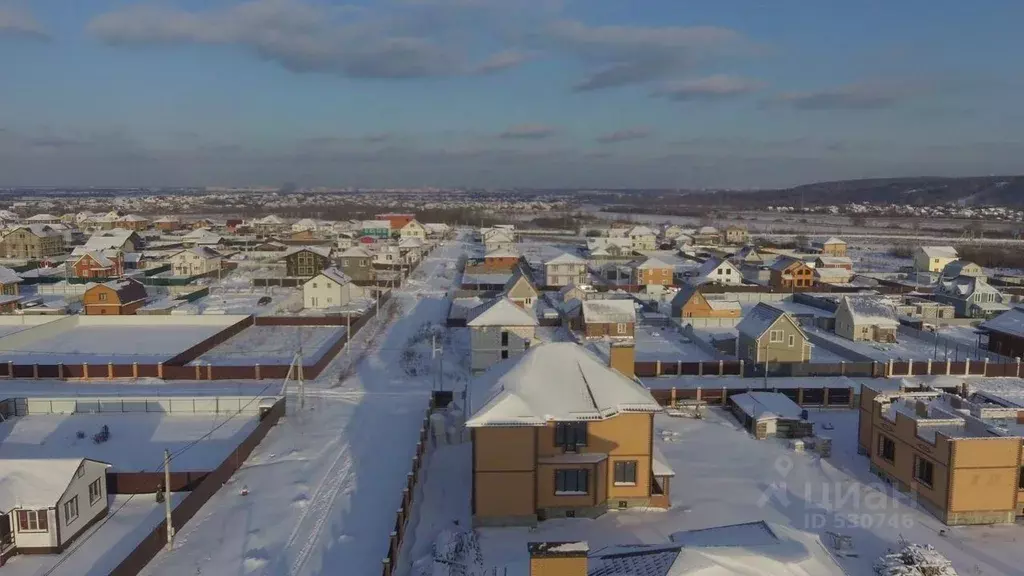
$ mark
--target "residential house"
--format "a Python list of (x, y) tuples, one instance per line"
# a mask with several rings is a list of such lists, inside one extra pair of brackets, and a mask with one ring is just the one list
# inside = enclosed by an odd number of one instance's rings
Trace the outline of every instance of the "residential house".
[(897, 331), (899, 324), (897, 313), (894, 305), (884, 298), (875, 296), (843, 296), (835, 313), (835, 334), (854, 341), (868, 341), (892, 343), (896, 341)]
[(108, 250), (104, 251), (82, 251), (72, 256), (71, 263), (74, 278), (101, 279), (117, 278), (124, 275), (125, 266), (123, 253), (117, 250)]
[(1011, 309), (982, 323), (978, 329), (988, 335), (987, 349), (1002, 355), (1014, 358), (1024, 358), (1024, 305), (1018, 305)]
[(589, 280), (589, 273), (587, 263), (584, 259), (569, 253), (563, 253), (545, 263), (545, 285), (552, 287), (560, 287), (572, 284), (587, 284)]
[(635, 305), (633, 299), (602, 299), (598, 300), (587, 300), (582, 303), (582, 312), (584, 335), (588, 338), (601, 338), (605, 337), (620, 338), (633, 338), (635, 329), (636, 317)]
[(751, 391), (728, 396), (727, 406), (743, 427), (759, 440), (771, 437), (786, 438), (801, 438), (813, 436), (813, 424), (807, 421), (803, 408), (783, 393), (768, 391)]
[(355, 298), (364, 297), (364, 289), (353, 284), (352, 280), (338, 268), (332, 266), (324, 270), (303, 284), (303, 293), (304, 307), (308, 309), (327, 309), (346, 306)]
[(141, 250), (143, 243), (141, 236), (135, 231), (120, 229), (112, 229), (108, 230), (99, 231), (91, 235), (84, 244), (84, 249), (91, 251), (98, 251), (117, 250), (123, 252), (136, 252)]
[(389, 230), (399, 231), (411, 221), (415, 220), (415, 214), (409, 213), (386, 213), (376, 215), (375, 219), (379, 221), (387, 221), (388, 223)]
[(643, 263), (636, 266), (636, 277), (638, 285), (649, 286), (670, 286), (674, 284), (674, 266), (663, 261), (655, 257), (647, 258)]
[(356, 239), (354, 234), (350, 232), (339, 232), (336, 237), (335, 244), (336, 248), (343, 251), (348, 249), (356, 245)]
[(427, 237), (433, 239), (437, 239), (445, 237), (451, 232), (451, 228), (448, 224), (442, 223), (424, 223), (427, 233)]
[(764, 256), (760, 254), (755, 246), (747, 245), (742, 248), (729, 258), (730, 261), (740, 266), (748, 265), (751, 266), (763, 266), (766, 262)]
[(159, 230), (163, 232), (173, 232), (181, 229), (183, 225), (180, 219), (175, 216), (165, 216), (153, 221), (153, 225)]
[(773, 289), (780, 291), (790, 291), (811, 288), (814, 282), (814, 270), (803, 260), (787, 256), (783, 256), (771, 264), (769, 284)]
[(87, 530), (107, 516), (109, 509), (106, 479), (109, 464), (86, 458), (58, 458), (48, 459), (2, 458), (0, 462), (0, 554), (0, 565), (16, 554), (59, 554)]
[(10, 313), (15, 310), (18, 304), (23, 299), (20, 295), (20, 283), (23, 281), (21, 277), (11, 269), (6, 267), (0, 266), (0, 313)]
[(686, 325), (686, 318), (737, 318), (741, 316), (742, 309), (739, 302), (725, 299), (724, 295), (711, 295), (702, 293), (699, 285), (685, 283), (675, 295), (671, 301), (671, 316), (680, 320)]
[(531, 309), (525, 309), (506, 297), (499, 297), (477, 307), (470, 311), (466, 324), (470, 330), (471, 342), (471, 369), (475, 372), (483, 371), (503, 360), (522, 355), (535, 343), (537, 319)]
[(701, 283), (710, 282), (725, 285), (741, 285), (743, 282), (742, 274), (738, 268), (730, 262), (716, 257), (711, 257), (704, 261), (698, 269), (693, 277), (694, 283)]
[(389, 239), (391, 236), (391, 223), (387, 220), (368, 220), (362, 222), (361, 235), (377, 239)]
[(847, 243), (844, 241), (836, 237), (831, 237), (822, 243), (820, 253), (825, 256), (838, 257), (847, 257)]
[(424, 244), (425, 241), (417, 237), (407, 237), (399, 240), (398, 247), (401, 254), (402, 261), (408, 265), (414, 265), (419, 262), (426, 248)]
[(672, 240), (684, 234), (685, 234), (685, 229), (681, 226), (673, 224), (665, 227), (662, 232), (662, 237), (669, 240)]
[(745, 245), (749, 240), (749, 233), (745, 227), (736, 225), (733, 225), (726, 228), (725, 235), (725, 240), (727, 244), (734, 245)]
[(223, 264), (223, 256), (215, 250), (207, 246), (197, 246), (192, 248), (179, 251), (170, 256), (169, 260), (174, 274), (178, 276), (186, 276), (193, 277), (220, 271)]
[(197, 228), (182, 237), (182, 243), (187, 246), (216, 246), (222, 244), (224, 240), (223, 236), (214, 232), (207, 228)]
[(638, 225), (629, 230), (627, 236), (630, 241), (630, 247), (634, 252), (647, 251), (652, 251), (657, 249), (657, 235), (655, 231), (646, 226)]
[(975, 277), (987, 281), (987, 277), (983, 269), (978, 265), (967, 260), (957, 259), (946, 265), (942, 270), (940, 279), (945, 280), (953, 279), (959, 276)]
[(495, 228), (488, 231), (483, 237), (483, 241), (485, 252), (491, 252), (497, 250), (516, 250), (516, 244), (514, 232), (509, 230)]
[(922, 246), (914, 250), (913, 259), (914, 270), (918, 272), (928, 272), (941, 273), (946, 265), (959, 258), (957, 251), (951, 246)]
[(969, 276), (959, 276), (950, 280), (940, 280), (933, 292), (936, 301), (953, 306), (958, 317), (969, 318), (990, 318), (1010, 309), (1008, 305), (1009, 300), (1006, 296), (982, 278)]
[(1024, 489), (1021, 453), (1024, 440), (1024, 408), (993, 395), (975, 393), (966, 398), (941, 392), (894, 392), (864, 381), (861, 387), (859, 414), (858, 452), (868, 455), (871, 471), (901, 491), (910, 493), (915, 504), (948, 525), (1014, 523), (1024, 512)]
[(136, 280), (129, 278), (98, 284), (93, 284), (83, 293), (83, 308), (86, 315), (133, 315), (146, 303), (147, 295), (144, 285)]
[(760, 302), (746, 314), (736, 328), (738, 333), (737, 346), (737, 355), (742, 361), (759, 363), (776, 362), (807, 362), (811, 355), (811, 347), (806, 334), (793, 317), (784, 311), (764, 302)]
[(814, 269), (835, 268), (842, 269), (852, 273), (853, 269), (853, 262), (849, 257), (823, 256), (817, 256), (813, 261)]
[[(633, 346), (612, 346), (609, 367), (575, 343), (548, 343), (536, 346), (520, 358), (499, 363), (472, 381), (467, 397), (473, 455), (471, 508), (475, 525), (533, 525), (540, 519), (559, 517), (596, 517), (610, 508), (669, 507), (669, 480), (674, 473), (654, 447), (654, 414), (663, 411), (647, 389), (633, 380)], [(565, 574), (557, 570), (549, 574)]]
[(291, 231), (294, 233), (306, 232), (315, 233), (320, 231), (320, 226), (317, 221), (310, 218), (305, 218), (297, 221), (291, 225)]
[(58, 224), (62, 223), (62, 217), (51, 214), (41, 213), (24, 219), (24, 222), (28, 224), (38, 224), (42, 225), (51, 224)]
[(368, 250), (360, 246), (354, 246), (340, 253), (337, 258), (337, 262), (338, 266), (344, 274), (355, 282), (364, 284), (375, 282), (376, 278), (373, 266), (373, 254)]
[(135, 214), (128, 214), (118, 218), (115, 223), (115, 227), (127, 230), (138, 231), (146, 230), (150, 225), (150, 220), (142, 216)]
[(374, 266), (380, 268), (394, 269), (403, 266), (404, 262), (402, 258), (401, 249), (396, 245), (385, 244), (378, 247), (374, 254), (373, 261)]
[(538, 291), (526, 272), (520, 267), (515, 269), (511, 277), (506, 284), (502, 293), (503, 296), (522, 308), (532, 310), (535, 306), (540, 296)]
[[(288, 229), (288, 224), (281, 218), (276, 215), (271, 214), (264, 217), (253, 220), (250, 225), (257, 235), (264, 236), (273, 235)], [(206, 223), (201, 225), (206, 228)]]
[(521, 257), (518, 252), (513, 249), (505, 248), (500, 248), (489, 251), (485, 254), (483, 266), (487, 271), (506, 271), (510, 272), (515, 268), (520, 265)]
[(402, 239), (413, 238), (425, 241), (427, 237), (427, 230), (424, 225), (414, 219), (399, 228), (399, 234)]
[(848, 284), (852, 278), (852, 273), (844, 268), (828, 268), (830, 267), (819, 268), (815, 267), (813, 273), (813, 279), (815, 284), (827, 284), (831, 285), (844, 284)]
[(286, 273), (288, 277), (311, 278), (333, 265), (331, 247), (309, 246), (303, 246), (291, 250), (280, 258), (286, 263)]
[(60, 255), (65, 252), (65, 237), (46, 224), (29, 224), (31, 225), (20, 226), (10, 231), (0, 239), (0, 257), (15, 259), (43, 260), (51, 257)]
[(692, 236), (694, 244), (705, 246), (714, 246), (722, 243), (722, 235), (718, 229), (712, 226), (703, 226), (697, 230), (695, 234)]

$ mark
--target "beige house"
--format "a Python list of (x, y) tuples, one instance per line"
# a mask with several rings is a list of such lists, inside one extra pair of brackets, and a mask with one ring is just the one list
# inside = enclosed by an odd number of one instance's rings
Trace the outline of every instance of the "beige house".
[(899, 324), (897, 313), (895, 306), (883, 298), (874, 296), (845, 296), (841, 300), (835, 314), (835, 334), (854, 341), (896, 342), (897, 331)]
[(913, 255), (914, 269), (918, 272), (928, 272), (941, 273), (946, 266), (959, 258), (957, 251), (951, 246), (921, 246), (916, 249)]
[(610, 367), (576, 343), (546, 343), (533, 348), (519, 360), (502, 363), (474, 380), (467, 392), (470, 416), (465, 425), (472, 431), (473, 457), (472, 511), (475, 525), (531, 525), (540, 520), (558, 517), (595, 517), (612, 508), (669, 506), (669, 482), (674, 473), (654, 447), (654, 414), (663, 410), (647, 389), (631, 378), (634, 357), (632, 346), (611, 347)]
[(740, 359), (749, 362), (763, 363), (770, 362), (805, 362), (810, 359), (812, 346), (808, 341), (806, 334), (792, 316), (786, 312), (767, 303), (761, 302), (748, 312), (737, 326), (738, 337), (737, 344), (737, 354)]
[(633, 299), (592, 299), (582, 302), (582, 313), (584, 333), (587, 338), (625, 338), (632, 339), (635, 333), (636, 315), (635, 305)]
[(987, 394), (972, 395), (969, 399), (941, 392), (883, 392), (872, 383), (862, 384), (860, 400), (858, 446), (861, 453), (869, 455), (871, 471), (903, 491), (913, 494), (916, 503), (949, 525), (1011, 523), (1024, 513), (1024, 484), (1021, 479), (1024, 408)]
[(646, 226), (638, 225), (629, 230), (627, 236), (630, 241), (630, 246), (633, 251), (654, 251), (657, 247), (657, 233), (653, 230)]
[(749, 234), (746, 228), (742, 226), (733, 225), (726, 228), (725, 235), (725, 240), (727, 244), (734, 245), (745, 245), (749, 240)]
[(831, 237), (822, 243), (821, 250), (821, 254), (825, 256), (838, 257), (847, 257), (847, 243), (844, 241), (836, 237)]
[(966, 260), (958, 259), (951, 262), (944, 267), (941, 274), (941, 279), (948, 280), (954, 279), (960, 276), (979, 278), (984, 281), (987, 281), (987, 277), (982, 267), (975, 263)]
[(64, 236), (45, 224), (33, 224), (13, 229), (0, 239), (0, 256), (7, 258), (41, 260), (49, 257), (61, 255), (65, 252)]
[(522, 268), (517, 268), (505, 286), (503, 292), (503, 296), (507, 298), (515, 304), (525, 309), (533, 309), (536, 305), (539, 295), (538, 291)]
[(398, 231), (402, 239), (411, 238), (417, 238), (425, 241), (427, 237), (427, 229), (420, 223), (416, 219), (410, 221)]
[(468, 316), (466, 324), (471, 334), (471, 370), (475, 372), (483, 371), (503, 360), (519, 356), (526, 352), (535, 341), (538, 322), (532, 310), (522, 308), (507, 298), (499, 297), (473, 309)]
[(172, 255), (169, 259), (174, 274), (180, 276), (195, 276), (214, 272), (221, 269), (223, 257), (220, 253), (206, 246), (196, 246), (196, 247), (180, 251)]
[(544, 263), (546, 276), (545, 285), (553, 287), (560, 287), (572, 284), (588, 284), (589, 276), (586, 260), (568, 253), (564, 253)]

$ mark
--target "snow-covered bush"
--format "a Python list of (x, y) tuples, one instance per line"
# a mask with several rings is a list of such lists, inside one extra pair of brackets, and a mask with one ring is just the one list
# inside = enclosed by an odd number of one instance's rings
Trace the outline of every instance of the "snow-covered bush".
[(949, 560), (930, 545), (921, 545), (908, 543), (899, 552), (887, 554), (878, 559), (874, 566), (876, 574), (880, 576), (958, 576)]

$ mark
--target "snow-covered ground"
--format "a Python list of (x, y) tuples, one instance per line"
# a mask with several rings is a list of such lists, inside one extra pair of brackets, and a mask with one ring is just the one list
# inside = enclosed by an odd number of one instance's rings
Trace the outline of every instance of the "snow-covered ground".
[(635, 353), (637, 361), (682, 361), (686, 362), (707, 361), (715, 359), (712, 355), (690, 342), (686, 341), (680, 333), (673, 327), (658, 327), (637, 325), (635, 329)]
[[(12, 557), (2, 568), (4, 576), (107, 576), (165, 517), (164, 505), (156, 502), (152, 495), (144, 494), (135, 496), (121, 495), (109, 497), (110, 512), (106, 520), (99, 522), (77, 538), (65, 552), (59, 555), (20, 555)], [(172, 504), (177, 505), (188, 493), (173, 493), (171, 499)], [(182, 574), (197, 574), (193, 571)]]
[(344, 335), (346, 327), (291, 326), (251, 326), (197, 358), (192, 364), (212, 364), (216, 366), (249, 365), (256, 363), (263, 365), (289, 365), (301, 344), (305, 364), (312, 364), (319, 361), (326, 349)]
[[(179, 471), (213, 470), (256, 427), (256, 416), (241, 414), (233, 416), (209, 414), (186, 415), (151, 413), (102, 413), (98, 414), (69, 414), (35, 415), (11, 418), (4, 425), (4, 436), (0, 445), (0, 458), (63, 458), (84, 457), (110, 463), (113, 471), (152, 471), (161, 469), (163, 449), (167, 449), (174, 453), (193, 442), (197, 443), (175, 458), (173, 468)], [(109, 441), (95, 443), (93, 437), (106, 424), (110, 432)]]
[[(851, 537), (855, 555), (838, 559), (850, 576), (870, 576), (874, 560), (889, 551), (900, 549), (900, 539), (935, 546), (961, 574), (1002, 575), (1020, 574), (1019, 542), (1024, 536), (1024, 526), (1012, 525), (949, 528), (870, 474), (867, 458), (856, 453), (857, 411), (811, 411), (819, 435), (832, 437), (832, 455), (822, 459), (813, 452), (795, 453), (781, 439), (755, 440), (726, 412), (711, 408), (703, 420), (655, 416), (655, 442), (677, 474), (671, 484), (672, 508), (666, 511), (633, 510), (610, 512), (596, 519), (564, 519), (544, 521), (536, 528), (485, 528), (475, 530), (483, 559), (471, 565), (483, 574), (497, 573), (518, 576), (528, 575), (527, 542), (587, 540), (592, 551), (608, 545), (666, 543), (673, 532), (763, 520), (788, 526), (830, 543), (829, 531)], [(422, 576), (439, 574), (430, 570), (433, 544), (442, 531), (465, 532), (470, 524), (469, 493), (472, 450), (465, 444), (438, 447), (429, 457), (419, 521), (414, 528), (415, 545), (402, 574)]]
[(56, 334), (23, 344), (16, 344), (0, 351), (0, 355), (6, 361), (12, 361), (18, 364), (79, 364), (83, 363), (104, 364), (111, 362), (120, 364), (161, 362), (166, 360), (224, 329), (225, 325), (170, 325), (152, 326), (141, 322), (137, 324), (119, 324), (115, 326), (76, 325)]
[(870, 357), (879, 362), (886, 362), (891, 360), (898, 362), (911, 360), (915, 361), (940, 360), (962, 361), (968, 357), (973, 357), (973, 350), (966, 347), (952, 347), (946, 348), (940, 343), (937, 347), (933, 342), (929, 342), (902, 334), (897, 334), (897, 343), (884, 343), (864, 341), (852, 341), (827, 331), (818, 329), (807, 329), (813, 334), (829, 340), (857, 353)]
[[(456, 386), (466, 373), (464, 345), (443, 328), (448, 292), (458, 256), (467, 248), (459, 241), (450, 241), (427, 258), (379, 315), (355, 336), (352, 343), (316, 381), (306, 382), (305, 410), (300, 410), (295, 387), (289, 389), (289, 414), (275, 427), (224, 489), (217, 493), (179, 533), (179, 547), (160, 554), (143, 573), (148, 575), (217, 574), (259, 574), (295, 576), (329, 574), (378, 575), (411, 463), (432, 386)], [(444, 348), (440, 359), (431, 360), (430, 343), (435, 332)], [(238, 494), (241, 486), (249, 487), (248, 497)], [(444, 378), (436, 378), (443, 359)]]

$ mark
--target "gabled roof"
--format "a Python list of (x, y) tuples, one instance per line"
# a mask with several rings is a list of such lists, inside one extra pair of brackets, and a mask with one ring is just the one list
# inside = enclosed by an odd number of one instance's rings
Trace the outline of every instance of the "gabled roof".
[(770, 265), (770, 269), (777, 271), (782, 272), (794, 265), (800, 265), (807, 266), (806, 262), (800, 259), (783, 255)]
[(13, 270), (4, 266), (0, 266), (0, 284), (10, 284), (19, 283), (24, 280)]
[(942, 273), (943, 276), (949, 278), (962, 275), (964, 270), (970, 267), (977, 267), (978, 265), (973, 262), (961, 259), (957, 259), (949, 263), (943, 268)]
[(979, 327), (980, 329), (1002, 333), (1020, 338), (1024, 338), (1024, 305), (1019, 305), (993, 318), (982, 323)]
[(89, 257), (98, 265), (105, 268), (112, 267), (115, 263), (101, 251), (85, 251), (79, 254), (79, 258), (75, 260), (75, 265), (84, 258)]
[(210, 259), (217, 258), (222, 256), (219, 252), (207, 246), (196, 246), (196, 247), (184, 249), (174, 253), (170, 257), (172, 258), (178, 255), (186, 252), (194, 254), (206, 259)]
[(149, 220), (142, 216), (135, 214), (128, 214), (118, 218), (118, 221), (125, 222), (148, 222)]
[(586, 260), (570, 253), (565, 252), (545, 262), (545, 266), (553, 264), (585, 264)]
[(836, 245), (840, 244), (844, 245), (848, 244), (846, 242), (836, 237), (831, 237), (824, 241), (822, 245)]
[(342, 252), (339, 256), (341, 258), (349, 258), (353, 257), (362, 258), (371, 258), (374, 256), (367, 250), (359, 246), (354, 246), (349, 248)]
[(503, 292), (506, 296), (519, 282), (525, 282), (526, 284), (532, 291), (535, 297), (540, 294), (530, 278), (521, 267), (516, 267), (512, 275), (506, 283)]
[(520, 255), (516, 250), (508, 248), (497, 248), (486, 253), (484, 258), (518, 258)]
[(388, 220), (366, 220), (362, 222), (362, 229), (381, 229), (385, 228), (390, 230), (391, 226), (391, 222)]
[(848, 257), (826, 256), (818, 256), (814, 259), (815, 263), (820, 261), (824, 266), (852, 266), (853, 260)]
[(958, 252), (951, 246), (921, 246), (919, 249), (929, 258), (941, 258), (958, 259)]
[(501, 426), (542, 426), (551, 421), (582, 421), (608, 418), (624, 412), (658, 412), (662, 410), (648, 390), (635, 381), (610, 368), (578, 344), (554, 342), (534, 347), (520, 357), (500, 362), (471, 383), (468, 427)]
[[(55, 507), (58, 501), (68, 488), (78, 468), (87, 460), (95, 462), (99, 461), (82, 458), (52, 458), (22, 459), (2, 458), (0, 462), (0, 512), (6, 513), (15, 508), (40, 509)], [(99, 462), (109, 467), (105, 462)]]
[(852, 274), (849, 270), (841, 267), (836, 267), (832, 268), (828, 267), (819, 267), (814, 270), (814, 276), (822, 279), (833, 280), (848, 280)]
[(643, 225), (637, 225), (630, 229), (627, 236), (641, 236), (656, 235), (655, 231), (648, 227)]
[(42, 213), (29, 217), (24, 220), (27, 222), (45, 222), (55, 220), (60, 220), (60, 217), (45, 213)]
[(424, 243), (422, 239), (417, 237), (406, 237), (399, 240), (398, 247), (411, 249), (412, 248), (418, 248), (423, 247)]
[(719, 234), (718, 229), (712, 226), (704, 226), (700, 228), (695, 232), (699, 235), (714, 235)]
[(325, 258), (330, 258), (332, 253), (331, 247), (317, 246), (300, 246), (286, 252), (281, 258), (285, 259), (291, 256), (299, 253), (305, 251), (311, 252)]
[(895, 328), (899, 325), (896, 309), (889, 301), (881, 297), (869, 296), (844, 296), (839, 304), (848, 308), (855, 324), (864, 324)]
[(124, 279), (111, 281), (101, 284), (117, 292), (119, 300), (122, 305), (147, 299), (147, 293), (144, 285), (134, 279)]
[(663, 261), (655, 257), (650, 257), (636, 267), (641, 270), (647, 269), (662, 269), (666, 268), (674, 270), (674, 266)]
[(341, 285), (349, 284), (352, 279), (339, 269), (337, 267), (331, 266), (323, 270), (316, 276), (312, 279), (308, 280), (306, 284), (313, 281), (319, 276), (323, 276)]
[(588, 323), (631, 323), (636, 321), (636, 310), (632, 299), (601, 299), (583, 301), (583, 312), (584, 320)]
[(471, 310), (468, 316), (466, 325), (470, 327), (495, 326), (536, 326), (538, 322), (535, 316), (531, 313), (518, 306), (506, 297), (499, 297)]
[[(780, 309), (763, 302), (760, 302), (744, 316), (742, 320), (736, 327), (737, 331), (741, 334), (757, 340), (782, 317), (787, 316), (786, 312)], [(795, 327), (803, 334), (803, 332), (798, 323), (790, 319)]]
[(715, 270), (724, 265), (733, 269), (739, 274), (739, 270), (731, 263), (725, 260), (723, 260), (717, 257), (713, 257), (704, 261), (697, 270), (697, 276), (711, 276)]

